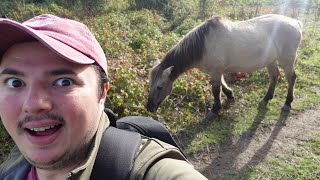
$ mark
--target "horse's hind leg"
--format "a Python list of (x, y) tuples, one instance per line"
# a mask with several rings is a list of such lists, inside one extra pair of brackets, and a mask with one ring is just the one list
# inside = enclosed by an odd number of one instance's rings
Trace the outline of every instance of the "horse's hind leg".
[(222, 74), (221, 86), (222, 84), (222, 89), (223, 93), (227, 96), (227, 99), (233, 101), (234, 99), (233, 91), (229, 88), (224, 79), (224, 77)]
[(264, 98), (260, 101), (259, 105), (262, 106), (266, 106), (270, 99), (271, 100), (273, 98), (274, 94), (275, 87), (278, 81), (279, 75), (279, 69), (277, 65), (276, 61), (267, 66), (269, 77), (269, 85), (268, 90)]
[(295, 83), (296, 81), (297, 76), (293, 68), (293, 64), (292, 66), (286, 67), (284, 67), (284, 70), (287, 78), (288, 84), (288, 88), (286, 100), (284, 106), (282, 108), (283, 111), (290, 111), (291, 107), (291, 104), (294, 98), (294, 91), (293, 93)]

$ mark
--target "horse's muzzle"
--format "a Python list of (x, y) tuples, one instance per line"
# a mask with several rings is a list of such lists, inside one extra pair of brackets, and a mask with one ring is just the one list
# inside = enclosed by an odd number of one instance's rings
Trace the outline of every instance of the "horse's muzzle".
[(156, 104), (152, 103), (150, 103), (148, 102), (146, 107), (147, 111), (152, 112), (156, 112), (158, 108), (158, 106)]

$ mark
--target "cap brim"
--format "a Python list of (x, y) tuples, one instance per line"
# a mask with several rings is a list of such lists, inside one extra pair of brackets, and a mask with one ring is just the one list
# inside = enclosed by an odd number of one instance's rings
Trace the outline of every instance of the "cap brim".
[(38, 40), (40, 42), (50, 49), (55, 52), (63, 58), (75, 63), (84, 64), (91, 64), (95, 62), (95, 61), (89, 58), (80, 52), (67, 45), (64, 43), (44, 34), (43, 32), (35, 30), (13, 20), (0, 18), (0, 58), (7, 49), (16, 43), (22, 42), (34, 39)]

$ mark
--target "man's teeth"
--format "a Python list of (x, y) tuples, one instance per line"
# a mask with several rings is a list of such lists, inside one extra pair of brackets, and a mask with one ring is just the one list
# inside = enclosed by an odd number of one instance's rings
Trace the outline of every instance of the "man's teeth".
[(42, 131), (44, 131), (55, 127), (55, 125), (51, 125), (53, 126), (42, 127), (38, 128), (31, 128), (30, 130), (37, 132)]

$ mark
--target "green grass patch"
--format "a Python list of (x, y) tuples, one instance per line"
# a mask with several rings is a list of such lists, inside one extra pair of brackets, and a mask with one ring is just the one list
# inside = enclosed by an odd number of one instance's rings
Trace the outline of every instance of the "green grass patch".
[(320, 175), (320, 133), (314, 139), (307, 142), (301, 146), (296, 149), (292, 154), (286, 155), (281, 156), (267, 161), (249, 170), (242, 175), (239, 179), (282, 179), (319, 179)]

